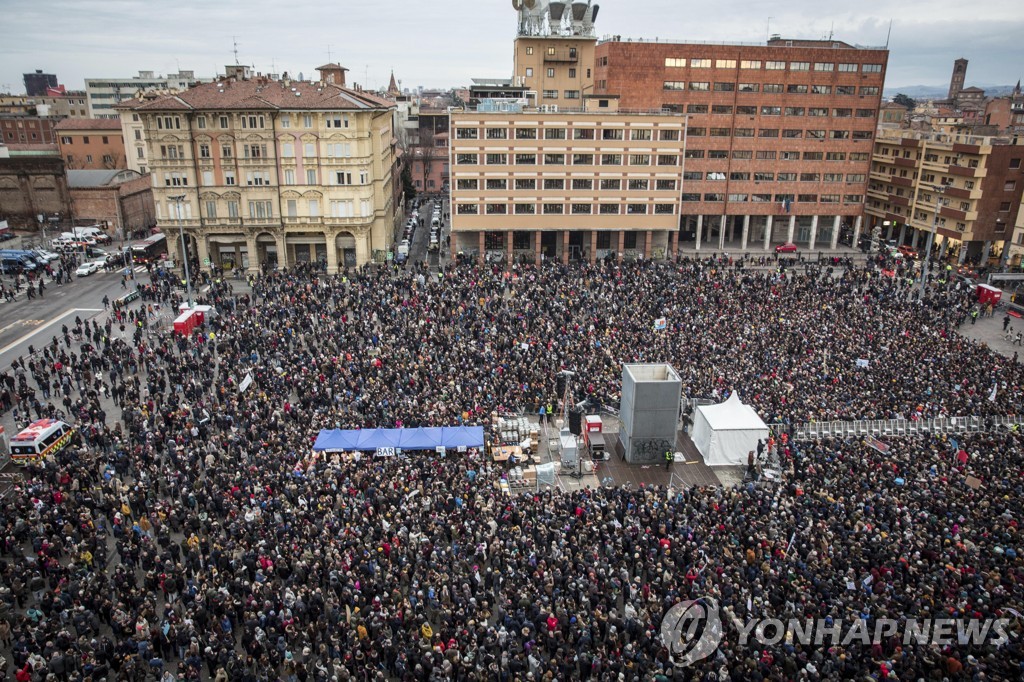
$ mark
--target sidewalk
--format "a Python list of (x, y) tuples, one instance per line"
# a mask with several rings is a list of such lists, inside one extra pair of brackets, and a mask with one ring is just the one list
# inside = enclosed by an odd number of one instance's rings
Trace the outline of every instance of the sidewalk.
[[(1015, 341), (1008, 340), (1004, 337), (1003, 321), (1008, 312), (1004, 309), (995, 311), (994, 315), (990, 318), (980, 314), (975, 324), (968, 319), (957, 331), (966, 338), (980, 342), (986, 345), (993, 351), (1009, 358), (1019, 354), (1024, 356), (1024, 345), (1015, 345)], [(1011, 316), (1009, 326), (1015, 340), (1017, 332), (1024, 334), (1024, 319)]]

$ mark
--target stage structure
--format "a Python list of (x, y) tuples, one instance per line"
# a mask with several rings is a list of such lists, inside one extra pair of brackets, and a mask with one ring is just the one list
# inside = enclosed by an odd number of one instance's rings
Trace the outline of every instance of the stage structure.
[(624, 364), (623, 368), (620, 410), (620, 440), (626, 461), (632, 463), (663, 463), (666, 450), (675, 452), (681, 392), (681, 378), (669, 364)]
[(695, 416), (692, 436), (693, 442), (708, 466), (747, 466), (749, 453), (756, 450), (759, 439), (767, 441), (769, 429), (751, 406), (742, 403), (737, 392), (733, 391), (726, 401), (719, 404), (699, 406)]

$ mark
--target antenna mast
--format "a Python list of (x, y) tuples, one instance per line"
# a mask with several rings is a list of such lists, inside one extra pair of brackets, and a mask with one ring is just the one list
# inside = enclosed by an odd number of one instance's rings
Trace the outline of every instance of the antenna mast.
[(238, 47), (237, 36), (233, 36), (233, 52), (235, 60), (235, 66), (239, 65), (238, 56)]

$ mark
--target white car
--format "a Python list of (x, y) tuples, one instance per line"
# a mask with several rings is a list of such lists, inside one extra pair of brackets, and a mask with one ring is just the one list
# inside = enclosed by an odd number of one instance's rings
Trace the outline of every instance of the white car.
[(43, 249), (33, 249), (32, 251), (34, 255), (40, 257), (37, 260), (41, 259), (47, 262), (51, 262), (59, 259), (61, 257), (56, 253)]
[(75, 272), (76, 276), (87, 276), (97, 272), (100, 268), (100, 263), (94, 262), (85, 262), (80, 265)]

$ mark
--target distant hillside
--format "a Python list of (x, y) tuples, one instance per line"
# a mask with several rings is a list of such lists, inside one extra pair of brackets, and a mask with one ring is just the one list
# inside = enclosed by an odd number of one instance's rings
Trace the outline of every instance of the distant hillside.
[[(909, 86), (885, 87), (883, 95), (887, 98), (891, 98), (900, 93), (904, 94), (912, 98), (921, 100), (934, 99), (944, 99), (948, 93), (948, 87), (943, 87), (920, 85), (911, 85)], [(1010, 94), (1015, 87), (1011, 85), (1000, 85), (968, 83), (968, 87), (973, 86), (979, 87), (986, 91), (986, 96), (997, 96)]]

